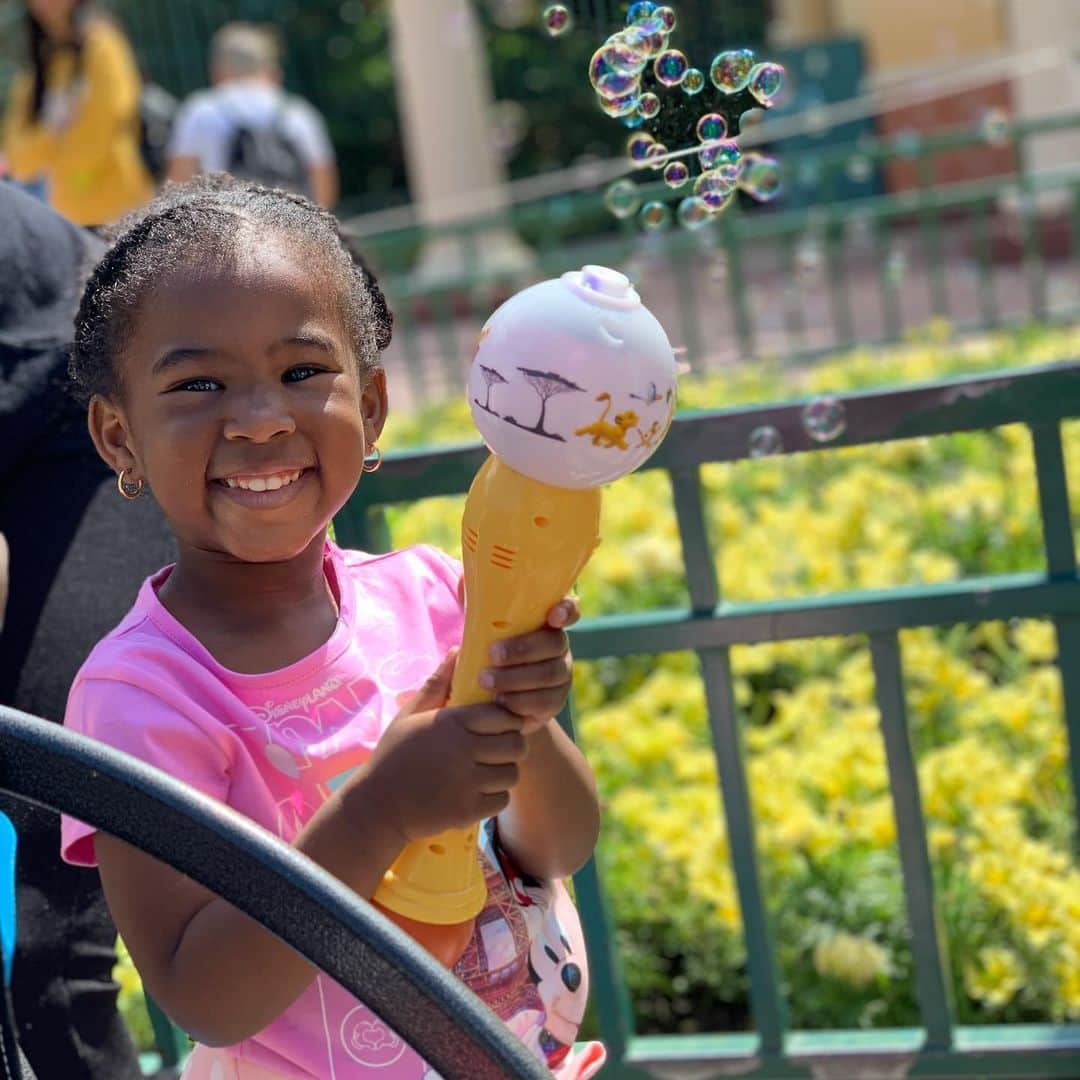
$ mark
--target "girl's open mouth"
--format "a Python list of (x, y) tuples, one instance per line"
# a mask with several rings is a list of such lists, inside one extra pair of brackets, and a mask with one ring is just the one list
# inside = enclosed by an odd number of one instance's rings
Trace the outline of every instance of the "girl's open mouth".
[(305, 468), (298, 470), (285, 471), (268, 475), (235, 476), (211, 481), (212, 485), (232, 501), (246, 507), (258, 509), (270, 509), (285, 505), (293, 500), (301, 489), (306, 485), (315, 469)]

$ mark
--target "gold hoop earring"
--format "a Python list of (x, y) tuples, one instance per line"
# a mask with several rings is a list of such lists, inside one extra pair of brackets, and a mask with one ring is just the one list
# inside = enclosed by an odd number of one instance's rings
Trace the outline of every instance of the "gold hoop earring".
[(120, 494), (126, 499), (133, 500), (139, 497), (143, 488), (143, 479), (138, 479), (132, 482), (125, 481), (124, 477), (128, 470), (123, 468), (117, 478), (117, 487)]
[(373, 445), (371, 449), (374, 461), (365, 460), (362, 466), (363, 473), (373, 473), (379, 469), (382, 463), (382, 454), (381, 449)]

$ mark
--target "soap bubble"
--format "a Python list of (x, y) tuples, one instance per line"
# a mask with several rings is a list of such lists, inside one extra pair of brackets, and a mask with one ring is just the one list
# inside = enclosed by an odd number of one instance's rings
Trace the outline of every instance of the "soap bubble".
[(650, 0), (640, 0), (630, 5), (626, 18), (627, 25), (631, 25), (637, 22), (639, 19), (652, 14), (656, 9), (658, 5)]
[(663, 165), (668, 153), (668, 149), (665, 144), (658, 142), (654, 142), (648, 149), (646, 153), (646, 162), (651, 168), (660, 169)]
[(633, 113), (622, 116), (621, 121), (624, 127), (634, 130), (642, 127), (644, 120), (640, 115)]
[(733, 183), (738, 179), (741, 169), (741, 162), (742, 154), (737, 144), (732, 140), (719, 140), (703, 146), (698, 154), (699, 160), (704, 170), (718, 169)]
[(712, 214), (708, 205), (703, 199), (697, 196), (690, 196), (681, 200), (677, 209), (677, 219), (681, 227), (692, 231), (696, 231), (706, 225), (711, 219)]
[(739, 184), (748, 195), (761, 202), (767, 202), (776, 198), (781, 193), (781, 171), (779, 163), (776, 159), (754, 153), (743, 156)]
[(993, 147), (1003, 147), (1009, 145), (1010, 127), (1010, 116), (1003, 108), (989, 108), (979, 118), (979, 130), (980, 136), (984, 142)]
[(727, 177), (722, 175), (716, 170), (710, 170), (700, 175), (695, 182), (693, 190), (694, 195), (702, 199), (713, 213), (717, 213), (726, 208), (735, 190), (735, 182)]
[(663, 173), (663, 178), (668, 187), (675, 189), (682, 187), (689, 179), (689, 169), (683, 161), (678, 159), (669, 162), (665, 167)]
[(658, 12), (638, 17), (628, 29), (632, 29), (643, 35), (650, 35), (660, 34), (666, 38), (668, 36), (664, 21)]
[(688, 60), (680, 50), (670, 49), (661, 53), (654, 62), (654, 72), (657, 79), (663, 86), (670, 87), (679, 85), (684, 79), (689, 68)]
[(673, 31), (676, 25), (677, 17), (673, 8), (667, 5), (656, 8), (654, 15), (660, 19), (663, 25), (665, 32), (669, 34)]
[(867, 157), (863, 155), (854, 155), (848, 161), (845, 168), (846, 174), (851, 181), (857, 183), (867, 183), (873, 176), (873, 162)]
[(698, 140), (702, 142), (709, 142), (726, 138), (727, 131), (727, 120), (721, 113), (711, 112), (701, 116), (697, 123), (696, 132)]
[(652, 119), (659, 113), (661, 105), (659, 97), (655, 93), (647, 92), (639, 96), (637, 109), (640, 115), (646, 119)]
[(900, 284), (906, 275), (907, 267), (907, 257), (901, 249), (893, 249), (886, 257), (884, 265), (885, 278), (892, 284)]
[(626, 149), (629, 158), (635, 166), (641, 168), (646, 166), (650, 148), (655, 145), (656, 141), (652, 135), (646, 132), (640, 132), (633, 135), (627, 140)]
[(727, 94), (732, 94), (746, 87), (755, 63), (754, 53), (748, 49), (722, 51), (714, 57), (710, 69), (710, 76), (716, 88)]
[(615, 45), (630, 52), (634, 57), (637, 65), (642, 68), (648, 58), (650, 47), (650, 35), (646, 34), (638, 26), (631, 26), (616, 32), (608, 38), (606, 44)]
[(820, 271), (824, 261), (824, 254), (820, 245), (813, 238), (806, 238), (799, 243), (794, 252), (794, 258), (796, 270), (800, 277), (807, 278), (814, 278)]
[(815, 398), (804, 407), (801, 414), (804, 428), (811, 438), (822, 443), (831, 441), (842, 435), (846, 427), (846, 409), (843, 402), (831, 396), (825, 395)]
[(647, 59), (652, 59), (656, 57), (667, 48), (668, 36), (660, 29), (649, 29), (647, 25), (639, 25), (626, 32), (633, 35), (634, 46), (642, 52)]
[(750, 434), (748, 444), (750, 458), (759, 458), (776, 455), (783, 451), (783, 439), (778, 429), (771, 425), (761, 425), (753, 429)]
[(544, 27), (549, 35), (553, 37), (558, 37), (570, 30), (573, 24), (573, 18), (566, 5), (556, 3), (547, 5), (543, 10), (542, 19)]
[(681, 85), (684, 92), (689, 96), (694, 96), (701, 92), (705, 85), (705, 76), (698, 68), (689, 68), (684, 75)]
[(607, 187), (604, 196), (604, 205), (615, 218), (623, 219), (630, 217), (639, 209), (641, 202), (638, 186), (628, 179), (622, 178), (616, 180)]
[(613, 97), (602, 95), (597, 95), (597, 101), (601, 109), (610, 117), (621, 117), (636, 111), (638, 104), (637, 88), (621, 96)]
[(664, 203), (657, 201), (651, 201), (642, 206), (639, 217), (644, 228), (650, 231), (658, 230), (668, 226), (670, 219), (670, 211)]
[(744, 135), (764, 120), (766, 113), (766, 109), (759, 107), (753, 107), (740, 114), (739, 121), (739, 130), (741, 135)]
[(772, 100), (779, 92), (783, 84), (785, 72), (781, 65), (771, 62), (763, 62), (755, 65), (749, 75), (748, 88), (755, 98), (763, 104), (770, 104)]
[(594, 53), (589, 64), (589, 75), (591, 84), (596, 91), (607, 96), (618, 96), (625, 93), (637, 85), (646, 60), (623, 43), (609, 41)]

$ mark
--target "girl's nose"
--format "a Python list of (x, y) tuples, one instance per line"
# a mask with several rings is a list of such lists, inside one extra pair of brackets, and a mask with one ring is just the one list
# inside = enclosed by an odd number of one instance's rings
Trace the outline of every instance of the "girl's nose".
[(233, 406), (224, 424), (224, 436), (229, 439), (246, 439), (258, 442), (266, 442), (279, 435), (293, 433), (296, 429), (295, 419), (282, 394), (274, 390), (260, 389), (234, 399)]

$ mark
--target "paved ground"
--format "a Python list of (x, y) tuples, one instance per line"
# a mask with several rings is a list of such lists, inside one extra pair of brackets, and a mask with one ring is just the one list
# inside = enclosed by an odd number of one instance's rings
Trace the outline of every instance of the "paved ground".
[[(791, 271), (775, 249), (746, 252), (742, 269), (751, 339), (745, 346), (737, 334), (733, 271), (719, 251), (703, 240), (701, 252), (674, 260), (655, 248), (646, 235), (633, 255), (610, 260), (636, 278), (643, 299), (664, 325), (681, 358), (700, 370), (767, 357), (782, 358), (812, 351), (827, 351), (843, 340), (873, 341), (896, 336), (890, 327), (912, 328), (924, 325), (934, 316), (935, 264), (948, 318), (957, 326), (982, 325), (989, 313), (1002, 322), (1020, 321), (1031, 314), (1038, 285), (1016, 253), (1016, 228), (1000, 222), (994, 230), (998, 260), (994, 263), (990, 296), (980, 295), (979, 273), (969, 229), (959, 223), (943, 229), (940, 256), (934, 260), (917, 228), (896, 233), (882, 260), (868, 230), (850, 229), (842, 256), (830, 271), (822, 246), (812, 241), (796, 245)], [(394, 408), (411, 408), (419, 401), (438, 401), (461, 392), (480, 327), (500, 298), (488, 289), (454, 299), (455, 317), (438, 320), (418, 305), (411, 335), (399, 331), (386, 359)], [(1080, 270), (1076, 256), (1042, 261), (1045, 308), (1053, 318), (1080, 312)], [(845, 283), (839, 290), (829, 289), (833, 275)], [(567, 270), (578, 264), (569, 252)], [(892, 316), (886, 297), (895, 296)]]

